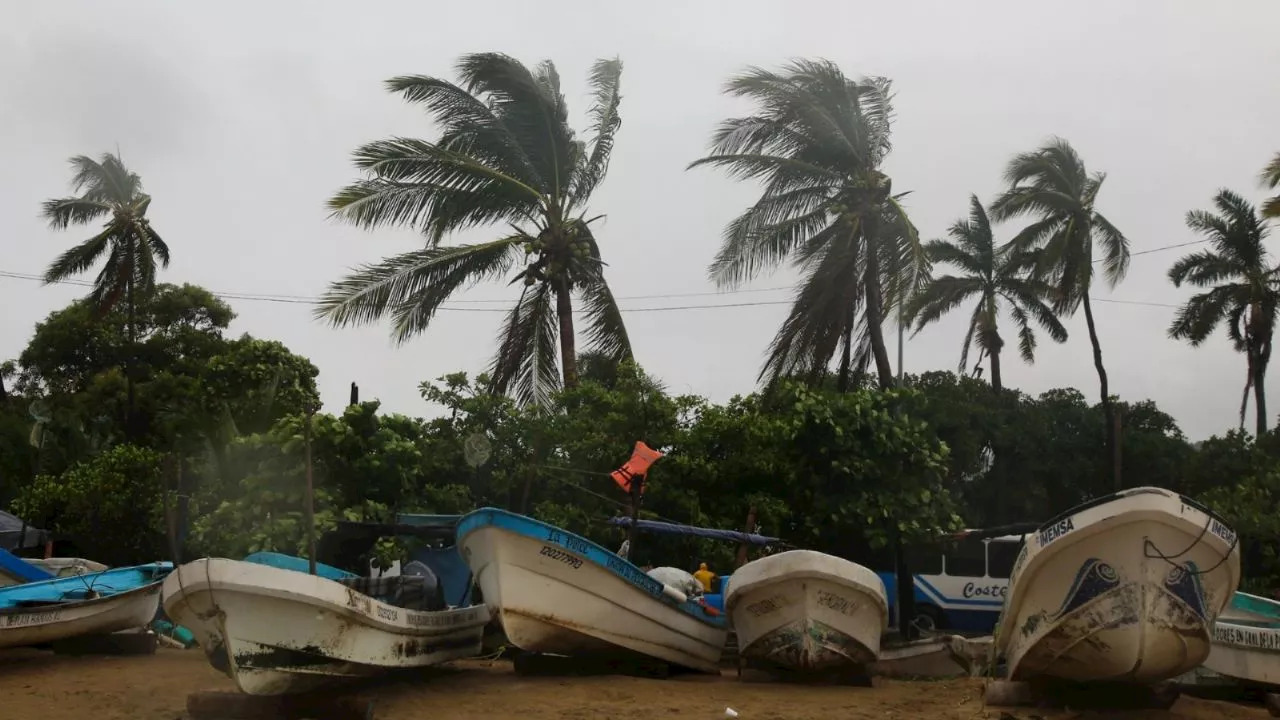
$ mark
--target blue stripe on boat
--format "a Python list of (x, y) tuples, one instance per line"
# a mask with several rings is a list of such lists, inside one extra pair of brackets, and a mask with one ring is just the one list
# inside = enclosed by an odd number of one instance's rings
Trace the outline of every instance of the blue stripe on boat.
[(728, 624), (724, 615), (711, 616), (695, 601), (677, 602), (663, 593), (663, 583), (651, 577), (638, 567), (614, 553), (591, 541), (541, 521), (497, 508), (481, 508), (466, 515), (458, 522), (456, 534), (457, 544), (461, 546), (465, 537), (481, 528), (494, 527), (544, 543), (556, 545), (608, 571), (637, 589), (664, 603), (677, 608), (700, 622), (716, 627), (724, 627)]
[(33, 565), (5, 550), (0, 549), (0, 572), (10, 576), (22, 583), (28, 583), (51, 579), (56, 575), (34, 565)]
[(91, 592), (99, 596), (112, 596), (161, 581), (173, 570), (172, 563), (162, 562), (53, 579), (0, 588), (0, 611), (32, 603), (48, 603), (65, 602), (88, 599)]

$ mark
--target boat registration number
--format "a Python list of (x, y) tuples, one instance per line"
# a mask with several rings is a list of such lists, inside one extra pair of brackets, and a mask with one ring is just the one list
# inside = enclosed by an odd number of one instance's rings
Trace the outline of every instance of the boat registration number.
[(5, 621), (5, 627), (17, 627), (44, 624), (58, 621), (61, 615), (61, 611), (47, 611), (43, 612), (9, 615)]
[(561, 562), (571, 567), (576, 570), (582, 566), (583, 560), (559, 549), (544, 545), (541, 549), (539, 554)]

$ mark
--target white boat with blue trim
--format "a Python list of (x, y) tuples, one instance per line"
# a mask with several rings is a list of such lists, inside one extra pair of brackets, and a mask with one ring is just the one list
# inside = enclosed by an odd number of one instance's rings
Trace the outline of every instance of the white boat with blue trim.
[(888, 610), (883, 583), (874, 572), (854, 562), (811, 550), (792, 550), (754, 560), (737, 569), (725, 597), (725, 606), (737, 634), (739, 653), (746, 658), (788, 670), (819, 671), (834, 669), (859, 669), (872, 663), (879, 657), (881, 636), (887, 626)]
[(212, 666), (232, 678), (242, 692), (252, 695), (280, 695), (306, 692), (342, 681), (378, 675), (395, 668), (424, 667), (479, 654), (489, 612), (484, 606), (445, 608), (425, 591), (427, 578), (397, 576), (381, 578), (357, 577), (334, 568), (317, 566), (323, 577), (280, 567), (281, 556), (269, 556), (255, 562), (208, 557), (183, 565), (170, 574), (163, 586), (163, 605), (167, 615), (192, 631)]
[[(47, 578), (0, 589), (0, 648), (43, 645), (79, 637), (102, 635), (148, 626), (156, 615), (160, 604), (161, 582), (172, 570), (171, 563), (154, 563), (145, 565), (113, 569), (100, 572), (58, 578), (32, 567)], [(4, 559), (14, 565), (22, 560), (10, 556)]]
[(510, 643), (528, 652), (581, 657), (609, 657), (642, 656), (697, 670), (716, 673), (729, 628), (721, 613), (658, 581), (622, 557), (586, 539), (540, 521), (500, 509), (484, 508), (464, 516), (457, 525), (457, 543), (478, 584), (484, 601), (499, 620)]
[(1009, 593), (996, 634), (997, 650), (1005, 657), (1010, 680), (1049, 677), (1076, 682), (1099, 681), (1152, 683), (1170, 679), (1198, 667), (1209, 655), (1213, 624), (1235, 593), (1241, 575), (1236, 533), (1207, 508), (1184, 496), (1160, 488), (1144, 487), (1126, 490), (1083, 504), (1046, 523), (1029, 536), (1015, 564)]

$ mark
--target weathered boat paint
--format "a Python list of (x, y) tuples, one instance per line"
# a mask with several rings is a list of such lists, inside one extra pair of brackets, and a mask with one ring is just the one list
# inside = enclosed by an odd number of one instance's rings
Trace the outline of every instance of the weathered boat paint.
[(728, 629), (724, 616), (710, 614), (694, 600), (680, 601), (664, 591), (664, 585), (618, 555), (586, 539), (537, 520), (498, 509), (485, 508), (466, 515), (458, 522), (457, 543), (475, 578), (484, 599), (499, 620), (510, 643), (526, 651), (579, 657), (639, 655), (706, 672), (717, 673)]
[(995, 640), (1007, 660), (1010, 680), (1046, 676), (1075, 681), (1156, 682), (1181, 675), (1202, 663), (1209, 654), (1209, 632), (1240, 580), (1239, 557), (1235, 533), (1206, 508), (1175, 493), (1157, 488), (1134, 488), (1078, 507), (1031, 534), (1016, 563)]
[(809, 550), (794, 550), (758, 559), (737, 570), (724, 602), (738, 636), (741, 656), (792, 670), (816, 671), (839, 667), (860, 667), (874, 662), (879, 653), (881, 636), (887, 624), (888, 611), (883, 583), (873, 571), (847, 560)]
[(233, 560), (205, 558), (179, 567), (164, 583), (164, 607), (167, 614), (193, 632), (212, 666), (231, 677), (243, 693), (258, 695), (277, 695), (304, 692), (340, 681), (380, 674), (392, 668), (428, 666), (479, 654), (484, 626), (490, 618), (484, 605), (438, 611), (418, 611), (389, 605), (332, 580), (270, 566)]

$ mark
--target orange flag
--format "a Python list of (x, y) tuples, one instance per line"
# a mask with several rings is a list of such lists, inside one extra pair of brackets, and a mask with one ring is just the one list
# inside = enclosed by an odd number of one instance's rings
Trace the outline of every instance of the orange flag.
[(619, 469), (611, 473), (611, 476), (624, 492), (631, 492), (631, 482), (633, 478), (645, 476), (649, 468), (655, 461), (664, 456), (664, 453), (651, 448), (641, 441), (637, 441), (631, 458)]

